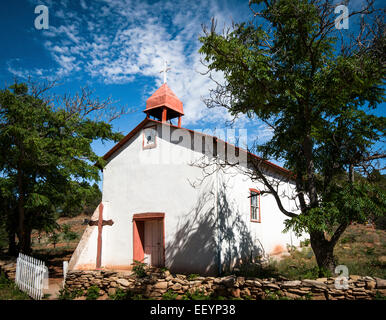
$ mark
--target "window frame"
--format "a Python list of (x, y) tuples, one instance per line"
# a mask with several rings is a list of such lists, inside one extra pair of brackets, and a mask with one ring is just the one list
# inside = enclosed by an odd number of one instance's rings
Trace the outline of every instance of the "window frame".
[[(143, 150), (148, 149), (156, 148), (157, 146), (157, 126), (155, 125), (151, 125), (153, 126), (149, 126), (142, 129), (143, 142), (142, 144)], [(154, 139), (154, 143), (150, 145), (145, 146), (145, 138), (146, 140), (145, 131), (148, 129), (153, 129), (155, 132)]]
[[(250, 221), (256, 223), (261, 223), (261, 210), (260, 195), (260, 191), (254, 188), (250, 188), (249, 190), (250, 196), (249, 195), (250, 201)], [(253, 193), (257, 194), (258, 198), (258, 219), (253, 219), (252, 212), (252, 193)]]

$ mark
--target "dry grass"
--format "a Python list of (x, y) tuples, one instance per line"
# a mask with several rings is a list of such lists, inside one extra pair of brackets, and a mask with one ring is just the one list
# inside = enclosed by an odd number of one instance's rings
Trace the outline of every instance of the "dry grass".
[[(386, 278), (386, 231), (374, 229), (372, 226), (354, 224), (349, 226), (336, 245), (334, 253), (338, 264), (347, 265), (350, 274), (374, 276), (382, 278)], [(318, 270), (315, 257), (310, 247), (306, 247), (291, 252), (290, 256), (282, 258), (279, 262), (272, 262), (272, 265), (277, 269), (278, 273), (290, 279), (318, 278)]]

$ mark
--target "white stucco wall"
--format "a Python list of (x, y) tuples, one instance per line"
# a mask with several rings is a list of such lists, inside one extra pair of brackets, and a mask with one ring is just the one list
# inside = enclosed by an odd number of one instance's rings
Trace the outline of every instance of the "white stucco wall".
[[(182, 272), (213, 273), (217, 271), (219, 240), (222, 248), (221, 263), (235, 262), (236, 257), (247, 252), (250, 244), (254, 247), (264, 246), (265, 253), (269, 253), (278, 246), (285, 248), (287, 243), (291, 243), (291, 234), (282, 234), (285, 216), (280, 212), (272, 196), (261, 196), (261, 223), (250, 222), (250, 209), (249, 188), (262, 189), (257, 183), (253, 183), (248, 177), (236, 172), (236, 168), (231, 168), (225, 172), (219, 171), (218, 175), (210, 175), (201, 181), (205, 175), (202, 169), (191, 165), (196, 160), (198, 164), (204, 155), (200, 152), (192, 151), (188, 131), (182, 131), (185, 137), (180, 144), (170, 143), (169, 139), (160, 138), (162, 127), (170, 130), (168, 126), (157, 125), (158, 136), (156, 148), (144, 150), (142, 132), (137, 133), (129, 142), (111, 157), (103, 172), (103, 203), (105, 207), (103, 215), (104, 220), (113, 219), (114, 225), (103, 227), (102, 248), (102, 267), (120, 269), (129, 267), (133, 260), (133, 214), (149, 212), (165, 212), (165, 220), (166, 266), (172, 270)], [(75, 269), (96, 260), (96, 232), (90, 238), (90, 247), (85, 249), (76, 264)], [(215, 209), (215, 180), (218, 179), (218, 213)], [(178, 140), (177, 130), (172, 137), (172, 141)], [(296, 242), (292, 234), (292, 241), (295, 246)], [(147, 126), (155, 124), (150, 122)]]

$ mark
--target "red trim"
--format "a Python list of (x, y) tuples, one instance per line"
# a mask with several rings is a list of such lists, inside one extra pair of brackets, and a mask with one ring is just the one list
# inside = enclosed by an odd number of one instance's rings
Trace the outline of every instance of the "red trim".
[(151, 121), (151, 119), (147, 118), (146, 117), (143, 121), (128, 134), (111, 149), (103, 156), (104, 161), (105, 160), (107, 160), (118, 150), (135, 135), (147, 122)]
[(162, 122), (166, 122), (167, 118), (167, 108), (165, 107), (163, 107), (162, 112)]
[(142, 221), (146, 220), (147, 219), (162, 219), (165, 217), (165, 213), (149, 212), (148, 213), (144, 213), (136, 214), (133, 215), (133, 220)]
[(143, 245), (144, 239), (144, 222), (150, 220), (162, 220), (163, 236), (163, 265), (165, 265), (165, 213), (155, 212), (150, 212), (146, 213), (133, 214), (133, 260), (143, 261), (144, 257), (144, 249)]
[[(252, 222), (261, 223), (261, 213), (260, 196), (260, 191), (256, 189), (252, 188), (249, 189), (250, 193), (250, 221)], [(258, 194), (259, 210), (259, 218), (257, 221), (256, 219), (252, 219), (252, 192), (256, 193)]]
[(178, 119), (178, 128), (181, 128), (181, 116), (179, 116)]
[(96, 269), (100, 269), (101, 267), (101, 263), (102, 245), (102, 238), (103, 220), (103, 203), (100, 203), (99, 207), (99, 211), (98, 230), (97, 251), (96, 262)]
[(145, 138), (145, 134), (144, 130), (148, 128), (154, 128), (155, 131), (157, 131), (157, 127), (158, 126), (154, 125), (152, 126), (151, 126), (143, 128), (143, 132), (142, 137), (143, 135), (143, 141), (142, 145), (143, 149), (151, 149), (156, 147), (157, 145), (157, 135), (155, 135), (155, 138), (154, 145), (146, 146), (144, 144)]

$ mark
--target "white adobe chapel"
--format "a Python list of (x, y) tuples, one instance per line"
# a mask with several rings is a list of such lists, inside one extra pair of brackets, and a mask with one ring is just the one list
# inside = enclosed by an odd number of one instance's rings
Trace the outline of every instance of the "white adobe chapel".
[[(273, 196), (268, 194), (260, 195), (263, 186), (239, 170), (241, 166), (248, 167), (247, 162), (219, 170), (212, 170), (213, 174), (206, 174), (207, 169), (195, 164), (210, 160), (220, 149), (221, 142), (225, 150), (236, 150), (234, 146), (215, 137), (181, 127), (181, 118), (183, 114), (183, 104), (165, 83), (146, 101), (146, 118), (108, 152), (103, 156), (107, 163), (103, 170), (103, 181), (102, 202), (96, 209), (69, 263), (68, 270), (130, 270), (134, 261), (143, 261), (153, 266), (164, 266), (173, 272), (213, 275), (232, 268), (245, 259), (258, 256), (274, 255), (285, 251), (287, 244), (298, 246), (300, 239), (290, 232), (283, 233), (285, 216), (280, 212)], [(290, 174), (288, 170), (266, 161), (266, 175), (272, 179), (279, 179)], [(280, 186), (279, 194), (283, 194), (283, 204), (289, 210), (296, 208), (286, 196), (293, 190), (294, 184), (287, 178)], [(237, 148), (240, 156), (249, 154), (244, 150)], [(172, 125), (170, 120), (178, 118), (178, 125)]]

